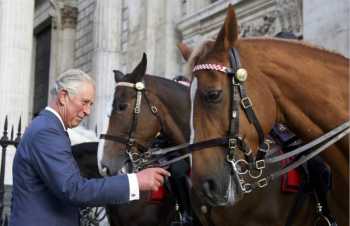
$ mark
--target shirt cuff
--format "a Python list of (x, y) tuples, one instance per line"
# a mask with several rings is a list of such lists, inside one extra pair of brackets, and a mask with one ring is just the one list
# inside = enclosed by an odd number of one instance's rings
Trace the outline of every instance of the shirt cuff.
[(129, 182), (129, 201), (135, 200), (139, 200), (140, 196), (139, 187), (137, 177), (135, 173), (131, 173), (133, 174), (127, 174)]

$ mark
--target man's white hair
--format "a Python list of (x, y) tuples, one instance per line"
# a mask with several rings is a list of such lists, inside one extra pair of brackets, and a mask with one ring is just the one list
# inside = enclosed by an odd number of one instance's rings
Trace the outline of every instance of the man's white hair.
[(51, 91), (51, 94), (56, 97), (60, 90), (65, 90), (71, 95), (76, 95), (82, 83), (87, 82), (93, 85), (95, 85), (95, 83), (93, 79), (86, 73), (78, 69), (69, 69), (61, 74), (56, 80)]

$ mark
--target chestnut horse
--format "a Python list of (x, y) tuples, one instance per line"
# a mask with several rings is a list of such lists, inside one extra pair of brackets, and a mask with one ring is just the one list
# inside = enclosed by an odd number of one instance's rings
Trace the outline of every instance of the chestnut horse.
[[(107, 126), (101, 137), (102, 139), (99, 144), (98, 157), (99, 167), (102, 174), (114, 175), (118, 173), (127, 173), (136, 171), (143, 167), (139, 163), (146, 159), (147, 151), (152, 145), (157, 135), (160, 134), (165, 137), (168, 145), (182, 144), (188, 142), (190, 133), (189, 122), (190, 109), (189, 92), (189, 88), (176, 82), (155, 76), (145, 75), (146, 67), (146, 54), (132, 73), (125, 75), (119, 71), (115, 71), (115, 75), (116, 87), (111, 106), (110, 114), (107, 119)], [(112, 226), (137, 226), (160, 225), (169, 226), (174, 219), (175, 211), (175, 201), (173, 195), (167, 192), (164, 200), (160, 202), (150, 202), (144, 199), (150, 194), (141, 194), (141, 200), (132, 202), (128, 204), (106, 207)], [(135, 103), (140, 103), (139, 107), (136, 107)], [(138, 108), (138, 114), (136, 114), (136, 108)]]
[[(188, 66), (192, 76), (191, 93), (192, 114), (191, 119), (191, 139), (194, 143), (226, 136), (231, 127), (231, 118), (235, 118), (237, 114), (232, 114), (232, 80), (226, 73), (226, 68), (231, 68), (229, 50), (234, 47), (239, 53), (241, 65), (250, 73), (244, 83), (261, 127), (261, 131), (265, 137), (275, 123), (280, 122), (285, 124), (305, 141), (311, 141), (341, 124), (349, 120), (349, 60), (338, 54), (297, 41), (272, 38), (238, 38), (239, 31), (233, 6), (229, 6), (225, 21), (215, 41), (208, 41), (193, 51), (184, 44), (180, 45), (181, 52), (188, 61)], [(246, 195), (239, 193), (239, 182), (236, 169), (229, 162), (225, 153), (229, 150), (220, 145), (214, 145), (192, 153), (192, 178), (193, 188), (204, 204), (212, 207), (209, 216), (216, 225), (225, 226), (284, 225), (290, 208), (293, 204), (294, 194), (281, 194), (278, 181), (273, 181), (266, 187)], [(349, 141), (347, 136), (321, 153), (322, 158), (328, 163), (332, 170), (332, 189), (328, 196), (329, 208), (335, 216), (338, 226), (349, 226)], [(256, 157), (259, 144), (259, 135), (254, 125), (249, 122), (246, 113), (238, 105), (239, 127), (234, 133), (238, 133), (251, 148)], [(311, 202), (307, 202), (297, 213), (294, 220), (295, 225), (312, 225), (315, 209)], [(250, 109), (250, 101), (244, 105)], [(246, 78), (243, 72), (242, 81)]]

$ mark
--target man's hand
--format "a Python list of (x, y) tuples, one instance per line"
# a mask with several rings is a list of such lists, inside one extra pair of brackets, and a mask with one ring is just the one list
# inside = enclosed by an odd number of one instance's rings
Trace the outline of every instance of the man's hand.
[(166, 176), (170, 176), (169, 172), (162, 168), (147, 168), (137, 173), (136, 174), (138, 180), (139, 186), (140, 191), (157, 191), (160, 186), (164, 183), (164, 177)]

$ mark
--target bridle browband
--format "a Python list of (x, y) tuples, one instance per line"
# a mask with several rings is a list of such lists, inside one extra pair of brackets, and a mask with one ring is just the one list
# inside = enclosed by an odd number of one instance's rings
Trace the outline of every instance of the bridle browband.
[[(99, 139), (103, 139), (125, 144), (126, 146), (126, 152), (128, 155), (132, 165), (132, 171), (136, 172), (143, 168), (147, 165), (150, 160), (151, 156), (149, 147), (145, 147), (145, 146), (137, 142), (133, 135), (136, 130), (138, 121), (138, 117), (141, 112), (141, 105), (142, 97), (144, 97), (149, 108), (153, 115), (156, 117), (160, 124), (161, 131), (163, 131), (163, 124), (159, 115), (158, 110), (156, 106), (151, 104), (145, 92), (146, 90), (144, 82), (138, 82), (134, 83), (126, 82), (118, 82), (115, 87), (126, 87), (133, 88), (136, 92), (136, 99), (133, 112), (133, 119), (131, 125), (129, 129), (128, 136), (127, 138), (119, 136), (107, 134), (101, 134)], [(135, 147), (138, 151), (134, 151), (133, 147)]]

